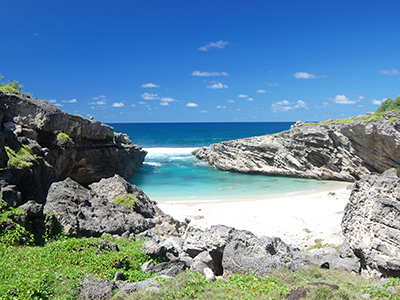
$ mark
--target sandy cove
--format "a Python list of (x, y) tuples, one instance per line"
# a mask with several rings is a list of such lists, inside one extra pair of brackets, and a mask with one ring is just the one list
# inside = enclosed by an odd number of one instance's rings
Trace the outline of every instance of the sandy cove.
[(250, 200), (242, 201), (238, 200), (214, 202), (176, 202), (159, 203), (158, 206), (166, 213), (181, 221), (187, 218), (191, 220), (190, 225), (204, 230), (213, 225), (221, 224), (244, 230), (248, 230), (260, 237), (267, 236), (271, 237), (275, 236), (292, 245), (304, 249), (315, 244), (318, 239), (324, 244), (339, 246), (343, 241), (343, 236), (341, 232), (341, 222), (344, 210), (349, 198), (351, 190), (346, 188), (341, 188), (328, 191), (282, 197), (262, 200)]

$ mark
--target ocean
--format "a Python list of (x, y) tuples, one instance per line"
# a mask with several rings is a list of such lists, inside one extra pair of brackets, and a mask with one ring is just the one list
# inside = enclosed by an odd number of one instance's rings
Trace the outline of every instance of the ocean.
[(183, 201), (223, 201), (261, 199), (312, 192), (324, 191), (346, 186), (344, 182), (259, 175), (239, 174), (220, 170), (195, 157), (191, 153), (194, 149), (223, 141), (262, 135), (274, 133), (289, 129), (294, 122), (267, 122), (263, 123), (117, 123), (109, 124), (115, 131), (128, 134), (134, 144), (142, 146), (148, 153), (141, 170), (127, 181), (138, 186), (153, 200), (160, 202)]

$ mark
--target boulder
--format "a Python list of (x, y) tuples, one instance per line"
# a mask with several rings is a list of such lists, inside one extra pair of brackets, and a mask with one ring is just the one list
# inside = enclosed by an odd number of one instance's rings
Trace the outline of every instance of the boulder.
[(82, 282), (81, 287), (80, 295), (79, 299), (88, 300), (96, 300), (100, 299), (105, 300), (112, 298), (114, 295), (114, 291), (117, 287), (114, 281), (106, 280), (101, 280), (93, 275), (89, 274), (85, 276)]
[(342, 222), (342, 229), (345, 240), (341, 252), (341, 256), (348, 256), (351, 252), (360, 259), (362, 266), (362, 272), (372, 276), (400, 276), (400, 179), (398, 178), (396, 170), (391, 169), (381, 174), (373, 174), (367, 175), (355, 183), (348, 203), (345, 210)]
[(53, 183), (49, 190), (46, 203), (44, 209), (44, 214), (54, 214), (57, 218), (66, 234), (70, 236), (100, 236), (105, 233), (121, 235), (127, 232), (137, 234), (151, 228), (149, 222), (141, 215), (134, 211), (129, 209), (122, 205), (113, 203), (103, 195), (97, 193), (80, 185), (71, 179), (68, 178), (63, 181)]

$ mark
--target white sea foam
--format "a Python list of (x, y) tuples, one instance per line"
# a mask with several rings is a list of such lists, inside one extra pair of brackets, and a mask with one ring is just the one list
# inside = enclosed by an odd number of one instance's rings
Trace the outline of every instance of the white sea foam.
[(152, 166), (158, 167), (162, 166), (162, 164), (157, 162), (144, 162), (144, 164)]
[(179, 159), (178, 157), (181, 156), (188, 156), (192, 154), (190, 153), (198, 148), (174, 148), (162, 147), (158, 147), (156, 148), (144, 148), (144, 150), (148, 152), (147, 158), (148, 157), (149, 158), (153, 157), (168, 156), (174, 156)]

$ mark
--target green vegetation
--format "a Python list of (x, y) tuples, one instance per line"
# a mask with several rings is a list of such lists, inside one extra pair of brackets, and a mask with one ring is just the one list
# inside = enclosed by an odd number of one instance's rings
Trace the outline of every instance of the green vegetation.
[(26, 214), (18, 208), (9, 207), (7, 203), (0, 199), (0, 244), (2, 245), (13, 246), (25, 244), (32, 244), (34, 240), (34, 236), (26, 230), (27, 229), (14, 221), (14, 218)]
[[(386, 119), (382, 116), (387, 113), (396, 113), (400, 111), (400, 96), (395, 99), (388, 98), (385, 102), (383, 102), (376, 112), (370, 115), (364, 116), (353, 117), (342, 119), (333, 120), (331, 119), (317, 123), (304, 123), (305, 126), (325, 124), (333, 124), (348, 123), (352, 123), (356, 121), (366, 121), (368, 122), (381, 121)], [(392, 116), (387, 122), (391, 123), (398, 121), (397, 116)]]
[(139, 202), (137, 198), (132, 194), (128, 193), (123, 196), (115, 198), (113, 201), (113, 203), (120, 204), (124, 206), (128, 209), (131, 209), (134, 205), (134, 204)]
[[(4, 93), (8, 92), (13, 93), (19, 93), (22, 91), (23, 85), (18, 83), (19, 82), (14, 80), (13, 82), (8, 81), (5, 83), (1, 83), (0, 81), (0, 91), (4, 92)], [(0, 78), (1, 80), (4, 76), (3, 77), (0, 73)]]
[[(289, 292), (298, 288), (304, 288), (308, 290), (306, 299), (362, 299), (361, 294), (370, 294), (372, 299), (395, 299), (400, 296), (400, 281), (396, 279), (392, 279), (388, 285), (379, 288), (371, 289), (371, 285), (377, 282), (377, 280), (368, 279), (361, 276), (357, 276), (341, 271), (322, 269), (315, 267), (302, 269), (296, 272), (292, 272), (286, 269), (275, 270), (270, 272), (267, 276), (263, 277), (249, 273), (242, 275), (236, 274), (227, 279), (221, 279), (214, 282), (207, 281), (198, 273), (192, 273), (190, 272), (182, 273), (173, 279), (167, 280), (163, 280), (163, 287), (161, 291), (155, 292), (146, 292), (141, 291), (130, 295), (123, 299), (285, 299)], [(333, 290), (327, 285), (315, 283), (323, 283), (331, 285), (336, 285), (340, 288)], [(118, 297), (115, 299), (122, 299)]]
[(8, 164), (9, 167), (23, 168), (32, 166), (32, 164), (31, 160), (35, 160), (35, 156), (32, 151), (32, 150), (29, 146), (25, 145), (22, 145), (21, 147), (14, 151), (14, 150), (7, 146), (4, 147), (7, 153), (9, 159)]
[(77, 299), (79, 283), (85, 274), (92, 274), (100, 278), (112, 280), (117, 271), (122, 271), (129, 281), (135, 282), (145, 280), (151, 276), (141, 270), (141, 265), (151, 258), (141, 251), (142, 242), (126, 239), (116, 239), (111, 241), (117, 244), (121, 251), (112, 251), (108, 249), (100, 250), (98, 242), (102, 239), (112, 240), (110, 237), (102, 238), (69, 238), (48, 243), (43, 246), (8, 247), (4, 244), (0, 244), (0, 299)]
[(392, 112), (396, 112), (400, 110), (400, 96), (395, 99), (394, 100), (389, 97), (386, 101), (382, 103), (382, 104), (378, 109), (376, 113), (382, 113)]
[(68, 135), (65, 133), (62, 132), (57, 135), (57, 139), (60, 140), (68, 141), (70, 139), (69, 135)]

